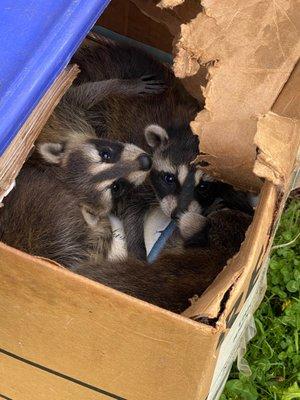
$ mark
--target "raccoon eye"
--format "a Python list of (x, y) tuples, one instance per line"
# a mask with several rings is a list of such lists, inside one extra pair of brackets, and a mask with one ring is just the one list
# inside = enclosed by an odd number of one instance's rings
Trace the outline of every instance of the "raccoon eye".
[(208, 189), (211, 183), (212, 182), (204, 181), (202, 180), (199, 184), (198, 186), (201, 190)]
[(114, 196), (118, 196), (122, 195), (125, 190), (126, 186), (126, 181), (122, 179), (118, 179), (120, 180), (114, 182), (111, 186), (111, 190), (114, 195)]
[(173, 185), (171, 184), (175, 183), (176, 178), (173, 174), (169, 173), (164, 173), (162, 177), (163, 177), (164, 182), (168, 184), (169, 185)]
[(108, 150), (102, 150), (100, 153), (100, 155), (102, 159), (102, 160), (106, 161), (111, 159), (112, 157), (112, 155), (110, 151)]
[(121, 187), (120, 183), (116, 182), (112, 184), (111, 189), (114, 193), (118, 193), (116, 192), (120, 191)]

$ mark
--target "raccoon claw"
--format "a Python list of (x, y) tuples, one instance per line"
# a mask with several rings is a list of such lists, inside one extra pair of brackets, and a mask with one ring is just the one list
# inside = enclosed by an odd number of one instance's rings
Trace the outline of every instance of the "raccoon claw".
[(151, 94), (158, 94), (163, 92), (166, 88), (167, 87), (163, 80), (158, 79), (155, 75), (149, 75), (151, 74), (147, 75), (143, 75), (140, 79), (140, 88), (139, 93), (140, 95)]

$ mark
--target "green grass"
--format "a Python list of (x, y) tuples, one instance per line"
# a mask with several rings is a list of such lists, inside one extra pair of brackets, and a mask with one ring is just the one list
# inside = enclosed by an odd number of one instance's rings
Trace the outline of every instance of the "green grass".
[(299, 236), (300, 226), (300, 201), (295, 199), (290, 202), (283, 215), (275, 239), (268, 274), (268, 288), (263, 302), (255, 314), (255, 321), (257, 329), (257, 336), (249, 343), (245, 358), (249, 364), (252, 373), (249, 377), (238, 372), (235, 364), (220, 400), (287, 400), (300, 399), (300, 308), (300, 240)]

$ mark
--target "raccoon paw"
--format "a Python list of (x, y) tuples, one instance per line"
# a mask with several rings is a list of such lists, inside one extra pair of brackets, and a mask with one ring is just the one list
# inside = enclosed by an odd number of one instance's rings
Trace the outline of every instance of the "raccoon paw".
[(206, 226), (207, 218), (197, 213), (188, 211), (183, 213), (179, 219), (179, 230), (182, 237), (186, 240), (192, 237), (199, 232)]
[(139, 79), (139, 95), (154, 94), (158, 94), (163, 92), (166, 88), (167, 87), (164, 81), (160, 79), (154, 75), (148, 74), (149, 75), (144, 75), (140, 78)]

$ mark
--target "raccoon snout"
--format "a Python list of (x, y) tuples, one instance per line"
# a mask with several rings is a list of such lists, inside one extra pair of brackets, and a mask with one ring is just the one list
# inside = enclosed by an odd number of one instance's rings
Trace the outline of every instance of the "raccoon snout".
[(186, 207), (185, 207), (181, 205), (175, 208), (171, 214), (171, 218), (175, 220), (178, 220), (184, 212), (191, 212), (195, 214), (200, 214), (202, 213), (202, 209), (198, 202), (194, 200)]
[(152, 160), (151, 156), (145, 153), (142, 153), (138, 158), (139, 163), (141, 170), (145, 171), (149, 171), (151, 169), (152, 165)]

